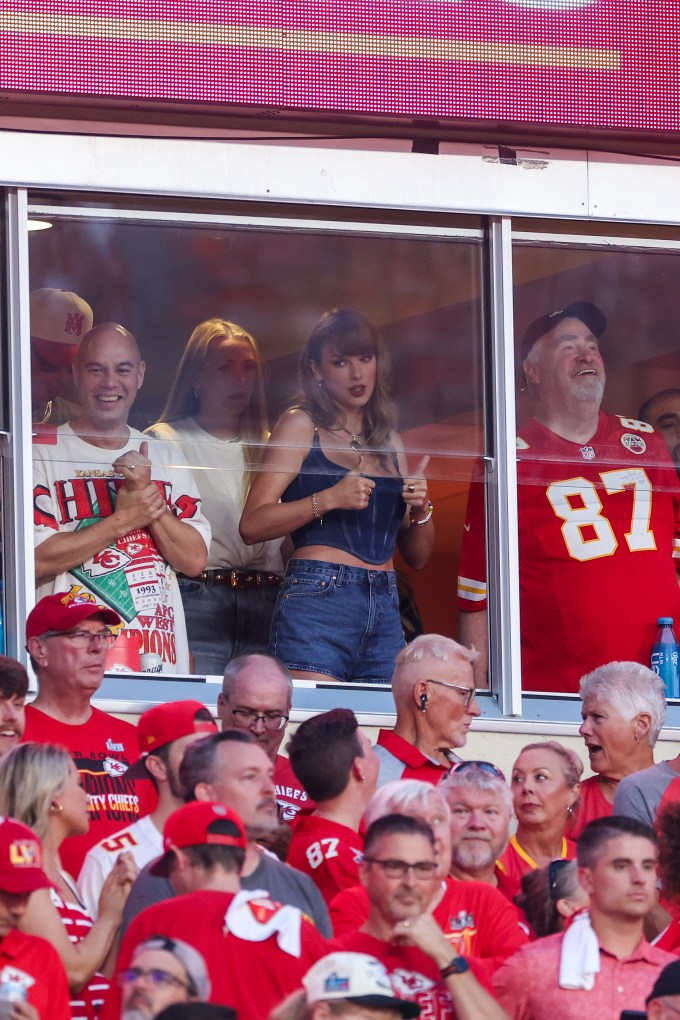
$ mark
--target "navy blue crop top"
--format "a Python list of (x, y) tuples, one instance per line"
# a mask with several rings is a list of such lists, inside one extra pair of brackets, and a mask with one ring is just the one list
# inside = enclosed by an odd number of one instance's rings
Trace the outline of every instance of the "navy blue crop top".
[[(401, 494), (403, 481), (400, 476), (367, 476), (376, 483), (368, 506), (361, 510), (333, 510), (324, 515), (323, 520), (314, 519), (293, 532), (291, 536), (295, 549), (312, 545), (322, 545), (341, 549), (367, 563), (382, 564), (393, 556), (398, 532), (403, 522), (406, 506)], [(321, 447), (318, 434), (315, 432), (313, 443), (302, 465), (300, 473), (287, 488), (281, 497), (282, 502), (293, 502), (335, 485), (349, 470), (327, 459)]]

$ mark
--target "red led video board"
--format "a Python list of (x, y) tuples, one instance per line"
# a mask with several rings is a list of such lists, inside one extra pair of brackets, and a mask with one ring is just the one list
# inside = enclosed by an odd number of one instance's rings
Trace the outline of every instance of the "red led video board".
[(300, 110), (502, 121), (655, 131), (680, 129), (680, 66), (677, 21), (678, 0), (241, 0), (4, 0), (0, 5), (0, 90), (11, 90)]

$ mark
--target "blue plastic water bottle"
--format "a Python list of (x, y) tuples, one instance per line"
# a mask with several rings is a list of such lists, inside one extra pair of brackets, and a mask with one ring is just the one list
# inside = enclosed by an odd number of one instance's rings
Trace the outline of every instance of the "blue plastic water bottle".
[(652, 647), (650, 666), (660, 676), (664, 683), (667, 698), (680, 698), (680, 648), (673, 630), (673, 617), (659, 617), (658, 622), (658, 629), (655, 641)]

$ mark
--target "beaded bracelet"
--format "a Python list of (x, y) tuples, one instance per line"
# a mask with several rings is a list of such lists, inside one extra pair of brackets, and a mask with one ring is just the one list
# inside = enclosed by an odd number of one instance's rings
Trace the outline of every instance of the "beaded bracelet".
[(427, 524), (433, 516), (434, 508), (432, 502), (428, 502), (428, 512), (426, 516), (419, 520), (414, 518), (413, 513), (413, 508), (410, 508), (409, 512), (410, 524), (413, 526), (421, 526)]
[(311, 495), (312, 510), (314, 517), (318, 520), (322, 522), (324, 516), (318, 511), (317, 496), (316, 492)]

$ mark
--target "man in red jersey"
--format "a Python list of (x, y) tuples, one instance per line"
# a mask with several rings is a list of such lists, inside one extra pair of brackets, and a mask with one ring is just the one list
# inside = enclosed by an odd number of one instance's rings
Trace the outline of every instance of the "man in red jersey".
[(370, 954), (384, 964), (398, 993), (420, 1005), (421, 1015), (436, 1020), (450, 1020), (453, 1014), (460, 1020), (507, 1020), (507, 1015), (475, 976), (476, 961), (470, 961), (458, 953), (430, 912), (430, 905), (441, 882), (434, 847), (434, 834), (429, 826), (415, 818), (402, 815), (386, 815), (373, 823), (366, 833), (364, 857), (360, 870), (360, 878), (367, 891), (370, 905), (369, 916), (360, 931), (342, 936), (336, 941), (341, 950)]
[(337, 708), (306, 720), (298, 728), (287, 747), (293, 770), (298, 779), (311, 794), (317, 806), (311, 815), (300, 816), (295, 825), (287, 859), (288, 864), (311, 876), (329, 905), (336, 893), (358, 883), (358, 864), (363, 848), (363, 840), (358, 831), (366, 808), (375, 790), (378, 771), (378, 759), (368, 740), (359, 728), (355, 715), (350, 709)]
[(278, 753), (284, 736), (292, 705), (293, 684), (290, 672), (280, 660), (273, 656), (262, 654), (250, 654), (233, 658), (225, 669), (222, 690), (217, 699), (217, 711), (223, 729), (239, 728), (249, 731), (274, 764), (274, 780), (281, 821), (291, 824), (301, 809), (310, 811), (314, 806), (306, 791), (293, 772), (288, 758)]
[[(606, 316), (594, 304), (580, 301), (533, 321), (522, 342), (522, 363), (533, 405), (533, 419), (521, 428), (517, 437), (520, 592), (523, 684), (524, 690), (577, 693), (580, 676), (606, 661), (617, 660), (648, 662), (658, 615), (680, 617), (680, 596), (673, 557), (680, 516), (677, 477), (664, 442), (651, 425), (634, 419), (606, 414), (600, 410), (605, 382), (605, 369), (598, 342), (606, 327)], [(484, 486), (480, 467), (470, 488), (458, 583), (461, 640), (482, 650), (487, 648)], [(486, 653), (477, 663), (477, 686), (486, 684)]]
[(397, 719), (393, 730), (381, 729), (375, 749), (380, 762), (378, 787), (397, 779), (413, 779), (437, 784), (459, 758), (454, 750), (465, 745), (471, 724), (481, 713), (475, 695), (473, 668), (478, 653), (436, 633), (418, 636), (397, 654), (392, 680), (392, 689), (397, 712)]
[[(239, 816), (221, 803), (194, 800), (171, 815), (164, 829), (164, 854), (153, 867), (154, 872), (169, 876), (176, 896), (145, 909), (131, 924), (122, 943), (117, 963), (117, 974), (127, 970), (136, 945), (154, 936), (179, 937), (203, 954), (211, 983), (210, 1002), (232, 1005), (239, 1017), (266, 1020), (272, 1008), (301, 984), (302, 978), (313, 963), (327, 952), (327, 942), (299, 909), (272, 901), (264, 890), (241, 891), (239, 875), (247, 852), (247, 838)], [(106, 1018), (119, 1016), (119, 994), (112, 993), (106, 1005)]]
[(61, 848), (61, 860), (66, 871), (77, 877), (86, 852), (91, 846), (147, 813), (152, 807), (153, 791), (149, 781), (130, 778), (126, 773), (139, 756), (136, 727), (94, 708), (91, 703), (102, 682), (107, 652), (113, 639), (110, 628), (121, 623), (116, 613), (88, 599), (61, 594), (42, 598), (29, 615), (26, 626), (27, 646), (38, 680), (39, 693), (33, 703), (27, 706), (24, 740), (60, 744), (69, 750), (80, 773), (88, 798), (89, 830), (87, 834), (68, 838)]
[(68, 984), (63, 964), (54, 948), (43, 939), (17, 931), (32, 892), (52, 885), (42, 867), (42, 846), (32, 829), (12, 819), (0, 817), (0, 984), (11, 983), (16, 986), (18, 997), (25, 994), (25, 1001), (13, 1002), (11, 1015), (16, 1020), (69, 1020), (71, 1015)]

